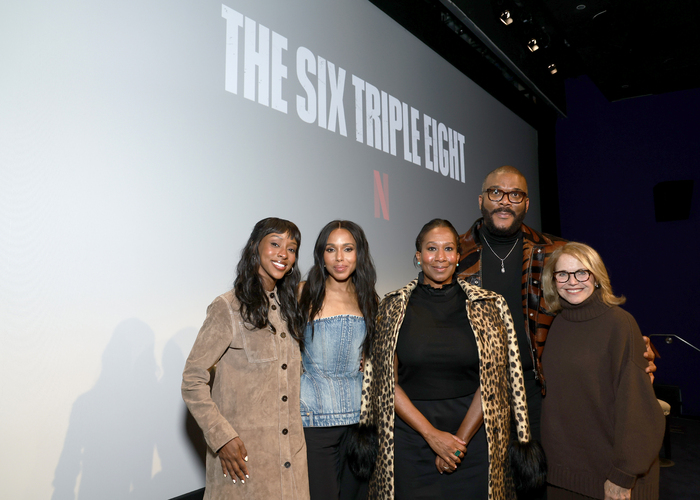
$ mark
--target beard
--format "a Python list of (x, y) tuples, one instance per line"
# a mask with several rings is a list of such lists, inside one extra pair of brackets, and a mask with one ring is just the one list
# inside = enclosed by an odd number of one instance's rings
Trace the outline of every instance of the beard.
[[(524, 210), (518, 215), (513, 209), (505, 207), (498, 208), (490, 212), (481, 204), (481, 211), (484, 221), (485, 226), (492, 235), (500, 237), (509, 237), (513, 236), (519, 232), (522, 224), (526, 215), (526, 210)], [(512, 214), (514, 218), (510, 226), (503, 228), (498, 227), (494, 224), (493, 215), (499, 212), (504, 212)]]

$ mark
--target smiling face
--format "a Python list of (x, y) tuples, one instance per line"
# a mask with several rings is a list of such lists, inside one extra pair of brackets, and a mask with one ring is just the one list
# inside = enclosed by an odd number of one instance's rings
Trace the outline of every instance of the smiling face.
[(324, 252), (324, 263), (330, 279), (340, 282), (344, 282), (348, 280), (355, 271), (357, 255), (355, 239), (349, 231), (345, 229), (339, 228), (331, 232), (327, 240)]
[(277, 281), (283, 278), (285, 274), (291, 270), (296, 260), (297, 241), (288, 234), (270, 233), (263, 238), (258, 246), (258, 250), (260, 261), (258, 272), (262, 279), (265, 290), (269, 291), (274, 289)]
[[(511, 236), (519, 231), (529, 207), (529, 198), (517, 204), (511, 203), (507, 195), (497, 202), (490, 200), (485, 191), (479, 197), (479, 205), (484, 219), (484, 223), (490, 232), (499, 236)], [(497, 189), (507, 191), (521, 191), (527, 194), (527, 183), (523, 176), (515, 173), (499, 173), (489, 175), (484, 182), (484, 189)]]
[[(555, 282), (559, 296), (571, 304), (579, 304), (586, 300), (595, 291), (595, 277), (591, 274), (587, 281), (579, 282), (574, 276), (570, 275), (568, 281), (564, 283)], [(573, 272), (580, 270), (588, 270), (578, 259), (564, 252), (559, 258), (555, 266), (554, 274), (560, 271)]]
[(421, 251), (416, 252), (416, 258), (420, 263), (424, 276), (424, 283), (440, 289), (443, 285), (451, 283), (459, 257), (457, 241), (453, 232), (448, 227), (436, 227), (426, 233), (421, 244)]

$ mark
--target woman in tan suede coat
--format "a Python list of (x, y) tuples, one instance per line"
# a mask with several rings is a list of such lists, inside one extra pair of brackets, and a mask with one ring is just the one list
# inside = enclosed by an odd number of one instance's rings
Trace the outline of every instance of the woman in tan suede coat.
[(207, 443), (205, 499), (269, 499), (309, 500), (309, 491), (306, 451), (299, 406), (301, 359), (299, 342), (303, 319), (298, 308), (295, 295), (300, 276), (295, 263), (301, 235), (295, 225), (282, 219), (268, 218), (257, 223), (243, 251), (234, 289), (216, 298), (207, 310), (207, 316), (185, 365), (182, 387), (183, 399), (202, 430)]

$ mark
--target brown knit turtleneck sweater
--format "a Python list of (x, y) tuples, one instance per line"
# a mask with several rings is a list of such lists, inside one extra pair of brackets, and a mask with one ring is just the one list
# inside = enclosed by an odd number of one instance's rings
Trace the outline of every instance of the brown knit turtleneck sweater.
[(580, 305), (573, 305), (561, 300), (564, 309), (552, 324), (543, 357), (544, 372), (548, 382), (547, 395), (543, 403), (542, 424), (542, 443), (548, 459), (548, 483), (598, 499), (604, 499), (604, 482), (608, 480), (624, 488), (632, 488), (632, 500), (658, 500), (658, 456), (664, 432), (664, 417), (645, 369), (648, 364), (643, 355), (645, 348), (641, 333), (634, 318), (620, 307), (603, 304), (597, 291)]

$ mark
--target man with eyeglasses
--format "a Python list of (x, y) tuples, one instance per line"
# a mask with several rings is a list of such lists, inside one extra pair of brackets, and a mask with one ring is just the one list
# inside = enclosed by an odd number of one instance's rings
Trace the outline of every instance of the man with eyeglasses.
[[(482, 215), (465, 234), (460, 235), (461, 259), (459, 263), (459, 276), (474, 285), (490, 289), (504, 296), (513, 316), (525, 378), (531, 430), (534, 439), (540, 440), (540, 420), (542, 401), (546, 388), (540, 360), (549, 328), (555, 316), (547, 310), (543, 296), (541, 277), (546, 260), (554, 250), (567, 242), (561, 238), (543, 234), (523, 224), (529, 205), (527, 182), (522, 173), (512, 166), (502, 166), (489, 173), (485, 179), (478, 200)], [(657, 369), (653, 363), (654, 355), (648, 344), (645, 356), (650, 360), (647, 372), (651, 373)]]

